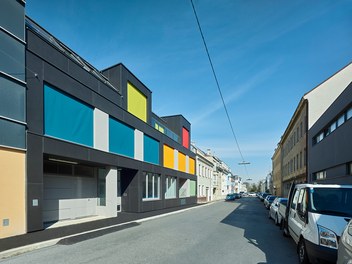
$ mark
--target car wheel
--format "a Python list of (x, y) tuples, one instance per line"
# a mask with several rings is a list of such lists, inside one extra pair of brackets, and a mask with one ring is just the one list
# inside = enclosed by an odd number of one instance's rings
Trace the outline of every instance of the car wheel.
[(279, 215), (275, 214), (275, 220), (274, 218), (275, 224), (275, 225), (279, 225), (278, 216)]
[(297, 249), (299, 263), (302, 264), (306, 264), (310, 263), (308, 258), (306, 249), (304, 241), (304, 239), (301, 239), (298, 244), (298, 251)]

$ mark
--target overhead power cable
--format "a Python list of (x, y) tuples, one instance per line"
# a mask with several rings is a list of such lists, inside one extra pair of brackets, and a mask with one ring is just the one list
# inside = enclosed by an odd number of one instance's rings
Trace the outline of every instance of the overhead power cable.
[(193, 10), (197, 23), (202, 39), (206, 52), (212, 71), (216, 84), (218, 91), (220, 95), (225, 112), (235, 141), (238, 151), (241, 157), (242, 161), (241, 163), (244, 165), (247, 177), (248, 177), (248, 173), (245, 161), (239, 144), (232, 124), (226, 105), (221, 89), (219, 83), (215, 70), (206, 42), (201, 26), (199, 20), (193, 1), (194, 0), (190, 0)]

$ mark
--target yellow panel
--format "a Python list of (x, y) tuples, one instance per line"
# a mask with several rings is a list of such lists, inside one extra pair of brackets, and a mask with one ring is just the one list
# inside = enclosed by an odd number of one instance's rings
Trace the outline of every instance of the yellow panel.
[(165, 133), (164, 128), (160, 126), (159, 125), (159, 130), (161, 133)]
[(147, 98), (136, 88), (132, 85), (133, 84), (128, 83), (127, 92), (127, 110), (132, 114), (145, 122), (147, 122)]
[(165, 167), (169, 168), (174, 169), (174, 149), (166, 145), (164, 145), (163, 150), (164, 167)]
[(178, 155), (178, 165), (179, 165), (178, 167), (180, 171), (185, 172), (186, 172), (186, 157), (183, 153), (179, 152)]
[(195, 160), (191, 158), (189, 158), (189, 173), (194, 175), (195, 173)]
[[(26, 232), (25, 215), (25, 154), (21, 151), (9, 150), (4, 148), (0, 148), (0, 167), (1, 171), (0, 180), (0, 218), (1, 222), (0, 231), (0, 239), (25, 233)], [(8, 219), (8, 226), (2, 226), (4, 219)]]

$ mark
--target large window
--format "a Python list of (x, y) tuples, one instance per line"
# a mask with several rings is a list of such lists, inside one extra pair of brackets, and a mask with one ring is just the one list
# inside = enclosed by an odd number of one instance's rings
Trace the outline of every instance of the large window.
[(155, 174), (150, 172), (144, 172), (142, 184), (143, 192), (143, 200), (153, 200), (160, 199), (160, 178), (161, 178), (159, 174)]
[(165, 182), (165, 188), (166, 186), (165, 193), (165, 198), (167, 199), (172, 198), (176, 198), (176, 177), (168, 176), (167, 175)]
[(3, 119), (0, 118), (0, 145), (7, 146), (9, 146), (22, 149), (26, 148), (25, 131), (25, 125), (20, 124)]
[(93, 108), (82, 102), (47, 85), (44, 85), (44, 133), (47, 135), (77, 143), (88, 146), (93, 147)]

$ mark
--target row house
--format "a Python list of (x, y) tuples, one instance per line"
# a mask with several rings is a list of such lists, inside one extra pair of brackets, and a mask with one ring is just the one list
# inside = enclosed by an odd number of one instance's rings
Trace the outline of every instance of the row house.
[(139, 213), (158, 210), (162, 214), (164, 210), (197, 204), (197, 177), (195, 173), (195, 154), (190, 150), (191, 124), (181, 115), (160, 117), (152, 112), (152, 92), (128, 69), (122, 64), (114, 65), (106, 69), (99, 71), (39, 25), (25, 15), (25, 1), (17, 0), (0, 1), (0, 120), (0, 238), (8, 237), (44, 229), (56, 222), (80, 218), (92, 219), (93, 217), (110, 218), (119, 217), (120, 212)]
[[(325, 135), (329, 135), (331, 130), (335, 130), (338, 126), (338, 117), (344, 123), (349, 121), (348, 114), (349, 105), (351, 100), (347, 92), (343, 93), (352, 80), (352, 63), (345, 67), (326, 80), (304, 95), (301, 99), (285, 131), (280, 140), (272, 158), (272, 167), (273, 181), (277, 191), (277, 195), (287, 196), (290, 187), (293, 182), (297, 183), (312, 182), (319, 178), (324, 178), (324, 166), (320, 160), (323, 153), (315, 150), (320, 148), (314, 148), (316, 142), (319, 142)], [(330, 116), (326, 112), (331, 110), (333, 104), (340, 106), (339, 112), (335, 109), (330, 111), (335, 112), (337, 120), (333, 119), (326, 120), (326, 116)], [(331, 153), (329, 158), (334, 161), (329, 163), (332, 169), (332, 164), (337, 165), (335, 158)], [(336, 148), (335, 142), (327, 146)], [(339, 146), (343, 145), (346, 138), (343, 138)], [(335, 103), (336, 99), (343, 103)], [(335, 180), (336, 183), (342, 183), (342, 181)], [(341, 97), (346, 99), (337, 99)], [(347, 102), (342, 101), (347, 99)], [(330, 129), (329, 125), (333, 126)], [(315, 165), (318, 162), (319, 166)]]
[(196, 161), (196, 170), (198, 189), (198, 203), (202, 203), (207, 202), (213, 200), (212, 189), (212, 184), (214, 164), (212, 163), (208, 157), (208, 155), (193, 143), (191, 143), (191, 150), (195, 153), (196, 157), (195, 159)]

